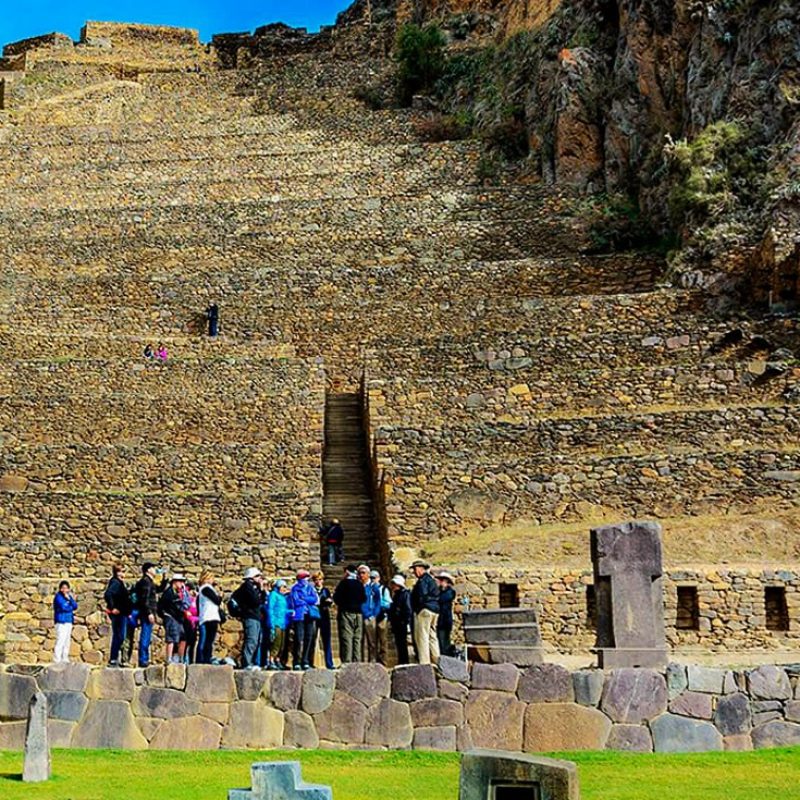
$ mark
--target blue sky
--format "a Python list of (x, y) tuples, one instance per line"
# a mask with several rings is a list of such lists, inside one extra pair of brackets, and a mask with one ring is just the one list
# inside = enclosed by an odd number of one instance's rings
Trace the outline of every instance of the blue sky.
[(337, 13), (349, 5), (351, 0), (25, 0), (18, 2), (7, 0), (0, 16), (0, 44), (53, 31), (63, 32), (77, 39), (81, 27), (86, 20), (120, 21), (176, 25), (200, 29), (202, 40), (208, 41), (213, 33), (252, 30), (259, 25), (278, 21), (315, 30), (321, 25), (333, 23)]

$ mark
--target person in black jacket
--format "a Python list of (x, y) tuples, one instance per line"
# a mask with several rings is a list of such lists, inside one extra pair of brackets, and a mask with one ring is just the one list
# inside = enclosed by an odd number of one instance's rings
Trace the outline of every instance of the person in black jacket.
[(258, 669), (257, 661), (261, 637), (261, 611), (264, 597), (262, 586), (263, 582), (262, 573), (255, 567), (250, 567), (245, 572), (243, 582), (233, 594), (232, 598), (238, 607), (238, 615), (242, 622), (243, 628), (243, 641), (241, 659), (241, 668), (246, 669)]
[(160, 586), (156, 588), (155, 579), (157, 575), (163, 575), (164, 570), (157, 570), (155, 565), (149, 561), (142, 565), (142, 577), (135, 586), (136, 602), (141, 628), (139, 643), (139, 668), (148, 667), (150, 660), (150, 645), (158, 607), (158, 593), (164, 591), (167, 586), (166, 578), (162, 578)]
[(162, 618), (165, 630), (165, 636), (166, 652), (165, 663), (182, 663), (186, 648), (185, 632), (183, 623), (185, 614), (189, 604), (186, 597), (185, 588), (186, 579), (183, 575), (175, 573), (171, 578), (170, 585), (163, 593), (158, 603), (158, 613)]
[(429, 572), (430, 565), (423, 561), (419, 560), (411, 564), (411, 569), (417, 580), (411, 592), (411, 603), (414, 616), (413, 628), (415, 645), (419, 664), (437, 663), (439, 659), (439, 647), (436, 631), (439, 609), (439, 588), (436, 581)]
[(312, 575), (313, 583), (319, 597), (319, 621), (314, 633), (314, 640), (311, 647), (311, 666), (315, 666), (314, 661), (317, 633), (320, 636), (326, 669), (333, 669), (334, 665), (332, 652), (331, 625), (330, 611), (333, 604), (333, 598), (330, 589), (324, 586), (324, 575), (321, 571)]
[(218, 334), (219, 318), (219, 306), (215, 303), (208, 307), (206, 314), (208, 323), (208, 335), (215, 338)]
[(408, 637), (409, 628), (413, 617), (409, 592), (405, 585), (405, 578), (401, 575), (395, 575), (390, 582), (390, 590), (392, 594), (392, 602), (387, 613), (395, 644), (399, 664), (409, 664)]
[(366, 600), (366, 591), (364, 585), (357, 577), (357, 567), (353, 565), (348, 565), (345, 570), (345, 574), (334, 591), (333, 600), (337, 607), (337, 619), (339, 639), (340, 659), (342, 663), (347, 663), (360, 661), (361, 657), (363, 629), (362, 607)]
[(111, 627), (111, 640), (109, 660), (109, 666), (115, 667), (119, 665), (120, 652), (127, 636), (127, 619), (132, 610), (130, 594), (124, 582), (124, 566), (120, 563), (115, 563), (112, 567), (112, 576), (108, 583), (104, 593), (104, 600)]
[(440, 572), (436, 578), (440, 588), (439, 601), (440, 608), (436, 630), (440, 654), (449, 656), (453, 655), (453, 647), (451, 643), (451, 635), (454, 622), (453, 607), (456, 596), (453, 577), (447, 572)]

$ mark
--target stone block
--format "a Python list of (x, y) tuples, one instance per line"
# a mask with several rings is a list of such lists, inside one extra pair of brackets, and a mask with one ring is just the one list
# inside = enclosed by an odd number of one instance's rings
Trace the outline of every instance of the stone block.
[(525, 712), (524, 723), (524, 751), (529, 752), (550, 752), (572, 750), (600, 750), (605, 748), (612, 725), (608, 717), (598, 710), (571, 703), (554, 703), (531, 703)]
[(470, 692), (464, 709), (466, 725), (469, 730), (470, 739), (474, 747), (498, 750), (521, 750), (523, 739), (523, 721), (526, 706), (510, 693), (481, 690)]
[(0, 750), (22, 750), (24, 746), (27, 722), (23, 721), (14, 721), (12, 722), (0, 722)]
[(199, 716), (169, 719), (160, 725), (150, 741), (150, 748), (160, 750), (219, 750), (223, 728), (219, 724), (205, 717)]
[(668, 691), (668, 695), (670, 700), (682, 693), (688, 688), (688, 683), (687, 668), (683, 665), (672, 662), (666, 667), (666, 676)]
[(524, 702), (537, 703), (553, 702), (558, 703), (570, 703), (574, 697), (572, 676), (568, 670), (557, 664), (546, 663), (532, 666), (526, 669), (521, 676), (517, 692), (519, 699)]
[(315, 723), (320, 740), (350, 744), (359, 744), (364, 742), (367, 711), (366, 706), (348, 694), (336, 691), (332, 704), (324, 711), (314, 716)]
[(33, 677), (14, 674), (6, 672), (0, 674), (0, 720), (4, 721), (15, 720), (27, 720), (29, 704), (37, 689), (36, 681)]
[(441, 677), (447, 680), (465, 683), (469, 681), (469, 670), (467, 661), (463, 659), (446, 656), (442, 655), (439, 660), (438, 667)]
[(695, 692), (714, 694), (722, 694), (723, 690), (726, 670), (705, 667), (694, 665), (689, 665), (687, 669), (688, 685), (688, 689)]
[(311, 715), (322, 712), (331, 705), (336, 685), (336, 676), (333, 671), (324, 669), (313, 669), (304, 673), (302, 685), (301, 702), (302, 710)]
[(611, 750), (646, 753), (653, 751), (653, 743), (650, 731), (645, 725), (613, 724), (606, 745), (606, 749)]
[(600, 709), (609, 716), (612, 721), (620, 723), (639, 724), (653, 719), (667, 710), (667, 691), (665, 678), (656, 671), (647, 669), (623, 668), (612, 672), (605, 681)]
[(748, 734), (740, 734), (724, 737), (723, 742), (723, 747), (725, 751), (738, 752), (753, 751), (753, 744), (751, 736)]
[(390, 697), (391, 680), (389, 671), (380, 664), (368, 663), (350, 663), (343, 666), (338, 672), (336, 678), (336, 690), (344, 692), (366, 706), (370, 706), (382, 699)]
[(410, 704), (411, 719), (415, 727), (427, 727), (460, 726), (464, 721), (463, 705), (459, 702), (440, 698), (427, 698)]
[(576, 704), (595, 707), (599, 704), (601, 698), (605, 677), (603, 672), (599, 670), (580, 670), (572, 673), (573, 690)]
[(408, 704), (390, 699), (383, 699), (368, 709), (365, 730), (365, 743), (396, 749), (410, 748), (413, 738), (413, 732), (411, 716)]
[(73, 747), (92, 749), (147, 749), (147, 741), (137, 726), (130, 706), (127, 702), (106, 700), (91, 701), (83, 719), (79, 722), (74, 734), (72, 743)]
[(737, 673), (732, 670), (728, 670), (725, 675), (723, 686), (723, 694), (730, 694), (738, 692), (746, 686), (746, 682), (741, 684), (737, 678)]
[(796, 722), (800, 722), (800, 701), (794, 700), (786, 702), (784, 711), (787, 721)]
[(134, 670), (114, 668), (104, 668), (93, 671), (87, 688), (87, 694), (92, 699), (117, 700), (132, 701), (134, 696), (135, 685)]
[(452, 752), (457, 750), (457, 728), (454, 726), (444, 726), (442, 727), (423, 727), (415, 728), (414, 732), (412, 745), (414, 750), (431, 750)]
[(310, 749), (317, 749), (319, 745), (319, 737), (313, 719), (303, 711), (287, 711), (284, 715), (284, 747)]
[(701, 752), (722, 750), (722, 738), (719, 732), (711, 723), (687, 718), (667, 713), (652, 721), (650, 727), (653, 735), (654, 747), (655, 752), (677, 753), (682, 752)]
[(185, 693), (174, 689), (145, 686), (137, 689), (133, 707), (133, 711), (136, 716), (170, 719), (193, 716), (199, 714), (201, 703), (197, 700), (189, 698)]
[(410, 665), (396, 668), (392, 672), (392, 679), (391, 698), (403, 702), (412, 702), (425, 698), (437, 696), (437, 687), (435, 673), (433, 665)]
[(136, 723), (140, 731), (147, 741), (150, 742), (164, 722), (164, 719), (156, 719), (152, 718), (138, 717), (136, 719)]
[(471, 685), (472, 689), (483, 689), (516, 693), (520, 675), (519, 669), (513, 664), (490, 664), (476, 663), (472, 665)]
[(795, 746), (800, 745), (800, 725), (790, 722), (775, 720), (753, 728), (751, 736), (754, 749)]
[(65, 691), (56, 691), (46, 691), (48, 707), (49, 718), (70, 721), (78, 721), (81, 717), (88, 704), (88, 700), (84, 694), (79, 692)]
[(469, 693), (467, 686), (462, 683), (457, 683), (443, 680), (439, 682), (439, 696), (443, 699), (454, 700), (464, 704)]
[(263, 699), (254, 701), (236, 701), (231, 705), (229, 722), (224, 731), (221, 744), (225, 747), (267, 748), (283, 746), (284, 737), (284, 717), (282, 712), (267, 705)]
[(230, 715), (230, 704), (226, 703), (200, 703), (200, 715), (206, 717), (215, 721), (222, 725), (227, 725)]
[(771, 665), (766, 665), (747, 672), (747, 680), (751, 699), (778, 700), (786, 700), (792, 697), (791, 685), (787, 674), (784, 669)]
[(45, 691), (60, 691), (85, 692), (91, 669), (90, 665), (76, 662), (50, 665), (38, 675), (38, 686)]
[(756, 712), (752, 713), (752, 721), (753, 727), (757, 727), (762, 726), (772, 721), (783, 719), (783, 714), (777, 710), (772, 711)]
[(58, 748), (63, 749), (71, 747), (72, 736), (77, 726), (75, 722), (50, 719), (47, 724), (48, 732), (48, 740), (51, 748)]
[(187, 665), (176, 663), (168, 663), (165, 669), (165, 684), (166, 688), (175, 689), (184, 692), (186, 685)]
[(749, 734), (752, 725), (750, 703), (749, 699), (743, 692), (722, 696), (718, 702), (713, 716), (714, 723), (724, 738), (743, 734)]
[(282, 711), (299, 709), (302, 691), (303, 677), (303, 672), (285, 671), (287, 672), (275, 672), (270, 674), (264, 688), (264, 695), (270, 705)]
[(229, 702), (234, 700), (236, 696), (236, 686), (234, 680), (234, 671), (232, 667), (227, 665), (190, 665), (187, 669), (186, 695), (190, 698), (202, 702)]
[(238, 699), (245, 701), (253, 701), (261, 697), (264, 687), (271, 675), (268, 671), (234, 670), (234, 677)]
[(712, 717), (712, 695), (693, 691), (687, 691), (677, 697), (669, 703), (669, 711), (674, 714), (699, 719), (706, 719), (710, 720)]
[(164, 665), (151, 665), (143, 670), (144, 678), (144, 684), (150, 686), (162, 688), (166, 688), (166, 671)]

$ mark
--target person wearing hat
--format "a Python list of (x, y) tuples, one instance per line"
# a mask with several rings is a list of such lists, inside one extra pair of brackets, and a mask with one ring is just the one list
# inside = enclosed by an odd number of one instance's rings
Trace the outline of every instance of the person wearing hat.
[(241, 656), (241, 668), (246, 669), (259, 669), (257, 661), (261, 637), (262, 575), (261, 571), (255, 567), (250, 567), (245, 571), (243, 583), (233, 593), (232, 597), (238, 609), (238, 614), (243, 626), (243, 640)]
[(291, 590), (290, 597), (290, 603), (293, 612), (292, 621), (292, 627), (294, 635), (293, 670), (307, 670), (311, 668), (311, 648), (314, 642), (314, 631), (319, 618), (319, 597), (315, 589), (309, 582), (310, 572), (302, 568), (296, 575), (296, 581)]
[(165, 663), (182, 662), (184, 657), (186, 646), (185, 632), (183, 622), (185, 613), (189, 605), (184, 591), (185, 577), (179, 573), (174, 573), (171, 578), (169, 587), (162, 594), (157, 605), (157, 611), (163, 622), (165, 630), (165, 640), (166, 650)]
[(270, 643), (269, 658), (264, 668), (270, 670), (283, 670), (287, 668), (280, 658), (284, 647), (284, 640), (289, 614), (288, 596), (290, 589), (285, 580), (277, 578), (268, 596), (266, 614), (269, 627)]
[(387, 613), (395, 644), (399, 664), (409, 664), (408, 635), (413, 616), (410, 599), (410, 593), (406, 587), (404, 575), (395, 575), (390, 582), (391, 604)]
[(328, 524), (323, 526), (320, 532), (327, 549), (327, 561), (328, 565), (333, 565), (342, 561), (344, 557), (343, 550), (343, 544), (344, 534), (342, 526), (340, 522), (337, 518), (332, 518)]
[(436, 630), (440, 653), (444, 655), (453, 655), (453, 648), (451, 642), (451, 635), (454, 622), (453, 609), (456, 593), (454, 587), (454, 579), (448, 572), (442, 571), (435, 577), (440, 588), (439, 603), (440, 608)]
[(152, 633), (158, 609), (158, 593), (164, 591), (167, 587), (167, 581), (163, 577), (159, 587), (155, 583), (156, 575), (163, 575), (163, 570), (158, 570), (153, 562), (145, 562), (142, 566), (142, 576), (133, 589), (136, 600), (136, 609), (141, 630), (140, 631), (138, 655), (138, 665), (141, 669), (150, 665), (150, 646), (152, 638)]
[(343, 664), (360, 661), (361, 657), (363, 630), (362, 606), (366, 599), (366, 591), (363, 584), (358, 578), (356, 565), (348, 565), (345, 570), (344, 576), (335, 589), (333, 597), (337, 610), (337, 620), (339, 640), (340, 660)]
[(422, 664), (437, 663), (440, 655), (436, 630), (439, 612), (439, 586), (429, 571), (430, 565), (424, 561), (418, 560), (411, 564), (411, 570), (417, 580), (411, 592), (411, 604), (414, 615), (413, 626), (414, 640), (417, 652), (418, 662)]

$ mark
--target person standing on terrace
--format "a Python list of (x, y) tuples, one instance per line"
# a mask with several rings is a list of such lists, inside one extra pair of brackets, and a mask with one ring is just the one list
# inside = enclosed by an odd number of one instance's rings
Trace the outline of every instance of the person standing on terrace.
[(54, 653), (54, 663), (65, 663), (69, 661), (69, 653), (71, 642), (71, 637), (74, 621), (74, 613), (78, 606), (77, 600), (71, 591), (69, 582), (62, 579), (53, 600), (56, 641)]
[(109, 660), (109, 666), (115, 667), (120, 665), (120, 654), (127, 635), (128, 617), (133, 609), (129, 591), (124, 582), (124, 566), (120, 563), (115, 563), (112, 567), (112, 576), (107, 585), (104, 595), (104, 600), (111, 627), (111, 640)]

